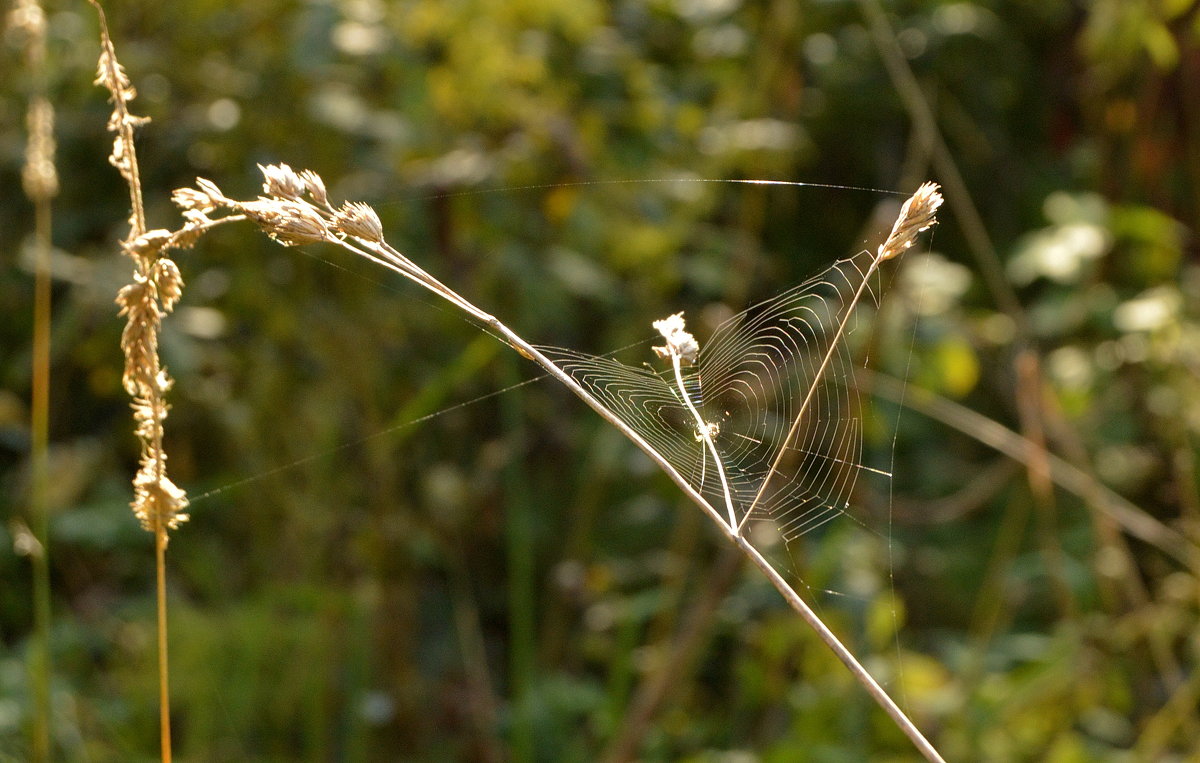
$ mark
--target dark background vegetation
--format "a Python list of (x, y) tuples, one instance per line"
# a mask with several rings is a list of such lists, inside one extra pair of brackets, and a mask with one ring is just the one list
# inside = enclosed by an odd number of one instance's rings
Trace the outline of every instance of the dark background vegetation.
[[(650, 337), (649, 321), (684, 308), (704, 336), (707, 306), (745, 307), (869, 244), (899, 197), (873, 192), (695, 183), (607, 183), (616, 180), (770, 178), (910, 191), (923, 179), (949, 180), (930, 130), (916, 127), (882, 60), (881, 38), (903, 51), (966, 187), (951, 186), (937, 233), (887, 273), (888, 291), (871, 327), (871, 368), (908, 381), (906, 410), (876, 396), (867, 456), (894, 462), (895, 481), (860, 485), (860, 522), (840, 521), (793, 547), (788, 573), (950, 760), (1167, 760), (1200, 754), (1196, 446), (1200, 424), (1200, 269), (1192, 236), (1200, 202), (1200, 20), (1193, 2), (1021, 0), (885, 2), (890, 34), (872, 33), (863, 4), (845, 1), (631, 0), (128, 2), (107, 3), (116, 49), (140, 93), (132, 108), (152, 118), (138, 142), (151, 227), (178, 225), (168, 192), (202, 175), (243, 199), (258, 192), (256, 164), (281, 161), (321, 172), (334, 196), (376, 204), (392, 243), (533, 341), (600, 353)], [(248, 226), (229, 226), (177, 257), (188, 285), (161, 345), (175, 383), (167, 444), (174, 479), (193, 496), (192, 521), (173, 535), (168, 556), (176, 753), (184, 760), (588, 760), (622, 745), (645, 760), (912, 760), (913, 749), (759, 576), (736, 565), (712, 528), (635, 449), (547, 380), (462, 405), (536, 375), (535, 368), (408, 283), (326, 247), (282, 249)], [(50, 60), (63, 191), (56, 202), (51, 446), (55, 744), (63, 760), (149, 760), (157, 747), (152, 542), (127, 509), (136, 460), (112, 298), (131, 270), (119, 251), (129, 197), (108, 162), (105, 93), (91, 84), (98, 47), (95, 15), (83, 3), (50, 3)], [(0, 758), (27, 755), (30, 567), (12, 548), (26, 510), (31, 293), (28, 204), (19, 193), (26, 86), (10, 34), (0, 80), (0, 305), (0, 700)], [(1037, 489), (1042, 450), (1018, 446), (1016, 461), (985, 445), (986, 420), (930, 417), (922, 390), (1045, 443), (1086, 475), (1074, 488)], [(1182, 554), (1132, 536), (1105, 511), (1107, 487), (1185, 538)], [(975, 207), (997, 260), (970, 230)]]

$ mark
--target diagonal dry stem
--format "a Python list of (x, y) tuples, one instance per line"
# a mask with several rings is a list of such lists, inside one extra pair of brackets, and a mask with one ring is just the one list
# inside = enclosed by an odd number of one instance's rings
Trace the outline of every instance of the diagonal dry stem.
[[(490, 314), (473, 305), (386, 243), (377, 217), (367, 205), (345, 205), (336, 211), (325, 197), (325, 187), (311, 171), (296, 173), (285, 165), (263, 167), (265, 196), (249, 203), (227, 199), (213, 183), (198, 180), (197, 188), (176, 191), (176, 201), (186, 212), (209, 206), (251, 218), (272, 238), (286, 246), (322, 241), (332, 243), (403, 275), (468, 313), (520, 354), (538, 364), (642, 450), (763, 574), (839, 659), (924, 756), (931, 761), (944, 760), (902, 710), (771, 564), (650, 444), (549, 358)], [(898, 239), (880, 248), (880, 260), (893, 256), (911, 244), (912, 229), (900, 225), (908, 242)], [(935, 186), (928, 186), (928, 203), (941, 203)]]

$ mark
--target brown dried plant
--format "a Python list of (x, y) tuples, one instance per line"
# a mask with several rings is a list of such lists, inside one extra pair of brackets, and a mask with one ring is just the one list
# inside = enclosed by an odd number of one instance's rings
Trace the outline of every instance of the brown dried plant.
[(154, 534), (156, 555), (156, 584), (161, 760), (171, 761), (165, 570), (165, 554), (169, 532), (187, 520), (187, 496), (167, 475), (167, 457), (164, 447), (164, 422), (170, 409), (165, 398), (173, 383), (158, 355), (158, 339), (161, 322), (179, 301), (184, 283), (178, 267), (166, 254), (172, 243), (195, 240), (190, 231), (178, 237), (165, 230), (147, 230), (139, 170), (133, 132), (150, 120), (131, 114), (129, 104), (137, 93), (117, 58), (102, 7), (94, 0), (90, 0), (99, 15), (101, 48), (96, 83), (109, 91), (113, 109), (106, 128), (115, 135), (109, 160), (126, 182), (130, 195), (129, 233), (120, 245), (134, 263), (133, 281), (120, 289), (115, 300), (127, 322), (120, 339), (125, 358), (123, 386), (132, 399), (134, 430), (140, 445), (140, 467), (133, 480), (134, 499), (130, 505), (144, 529)]
[[(135, 479), (135, 513), (158, 538), (160, 666), (162, 700), (163, 760), (171, 759), (166, 687), (165, 596), (162, 570), (167, 531), (185, 520), (186, 496), (166, 477), (161, 425), (168, 409), (163, 398), (171, 383), (157, 356), (157, 332), (162, 319), (178, 300), (182, 283), (177, 266), (165, 255), (170, 249), (190, 247), (213, 226), (250, 219), (282, 246), (328, 242), (400, 274), (462, 309), (521, 355), (535, 362), (639, 447), (718, 526), (726, 537), (761, 570), (795, 611), (806, 621), (928, 760), (941, 761), (939, 753), (801, 597), (751, 543), (732, 513), (727, 519), (679, 473), (663, 455), (552, 360), (504, 324), (445, 285), (387, 242), (378, 215), (369, 205), (356, 202), (331, 204), (323, 180), (312, 170), (295, 171), (285, 164), (260, 166), (264, 178), (263, 195), (245, 202), (227, 197), (214, 182), (198, 178), (195, 187), (178, 189), (171, 195), (186, 221), (179, 230), (146, 230), (132, 134), (145, 120), (127, 112), (134, 91), (116, 59), (101, 13), (103, 49), (98, 82), (109, 88), (115, 108), (108, 127), (117, 134), (111, 159), (131, 188), (130, 234), (122, 246), (135, 263), (135, 282), (123, 288), (117, 299), (129, 321), (121, 342), (127, 356), (125, 383), (133, 398), (138, 435), (143, 444), (142, 468)], [(873, 259), (871, 269), (909, 249), (918, 233), (932, 226), (942, 198), (935, 184), (927, 183), (905, 204), (890, 235)]]
[(134, 143), (134, 130), (150, 121), (131, 113), (128, 106), (137, 93), (118, 60), (101, 7), (92, 0), (100, 14), (101, 46), (96, 83), (108, 89), (113, 109), (106, 128), (115, 135), (109, 161), (120, 173), (130, 190), (129, 234), (120, 246), (134, 263), (133, 282), (121, 288), (115, 300), (126, 323), (120, 342), (126, 358), (122, 384), (131, 397), (136, 434), (141, 445), (140, 468), (133, 481), (134, 490), (133, 511), (145, 529), (158, 535), (172, 530), (188, 519), (186, 494), (167, 477), (167, 457), (163, 447), (163, 424), (169, 410), (165, 395), (173, 384), (158, 355), (158, 337), (162, 319), (174, 308), (181, 295), (183, 280), (177, 265), (163, 251), (172, 236), (167, 230), (147, 231), (138, 163)]

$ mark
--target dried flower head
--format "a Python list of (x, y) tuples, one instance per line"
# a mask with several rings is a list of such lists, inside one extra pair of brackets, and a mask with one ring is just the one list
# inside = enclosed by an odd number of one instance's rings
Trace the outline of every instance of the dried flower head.
[[(134, 499), (131, 504), (134, 513), (144, 528), (151, 531), (158, 527), (163, 527), (172, 530), (189, 519), (189, 515), (183, 512), (189, 503), (185, 492), (174, 484), (165, 474), (165, 454), (162, 462), (152, 457), (143, 457), (140, 469), (134, 479)], [(139, 401), (134, 403), (135, 409), (140, 405), (151, 406), (145, 401)], [(161, 417), (165, 418), (165, 408)]]
[(181, 296), (184, 283), (177, 264), (171, 259), (163, 257), (157, 260), (152, 269), (151, 279), (157, 286), (160, 303), (163, 312), (171, 312)]
[(685, 323), (682, 311), (661, 320), (653, 321), (652, 326), (666, 339), (666, 345), (662, 347), (653, 347), (654, 351), (659, 358), (666, 358), (676, 356), (685, 364), (694, 364), (698, 356), (699, 346), (693, 335), (685, 330)]
[(306, 189), (306, 185), (299, 175), (286, 164), (270, 165), (261, 165), (257, 165), (264, 177), (263, 189), (265, 194), (280, 199), (294, 201), (299, 200)]
[(271, 199), (261, 199), (253, 202), (238, 203), (235, 208), (255, 222), (272, 238), (284, 245), (291, 246), (320, 242), (329, 237), (324, 220), (319, 213), (306, 203)]
[(337, 212), (334, 218), (334, 226), (345, 235), (376, 243), (383, 240), (383, 231), (381, 222), (373, 208), (362, 202), (346, 202)]
[(939, 185), (933, 182), (926, 182), (905, 202), (888, 237), (878, 250), (878, 260), (882, 261), (894, 258), (913, 245), (918, 234), (936, 224), (936, 212), (943, 202), (943, 198), (939, 191)]

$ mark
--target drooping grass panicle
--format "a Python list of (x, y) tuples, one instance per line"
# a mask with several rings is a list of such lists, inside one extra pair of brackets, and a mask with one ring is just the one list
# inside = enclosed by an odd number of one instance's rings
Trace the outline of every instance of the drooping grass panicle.
[(170, 245), (176, 245), (176, 235), (163, 229), (147, 231), (133, 131), (148, 122), (148, 118), (133, 115), (128, 106), (137, 93), (118, 60), (102, 8), (92, 0), (99, 14), (101, 45), (96, 82), (108, 90), (113, 108), (106, 128), (115, 135), (109, 160), (129, 186), (131, 206), (128, 234), (121, 247), (134, 263), (133, 281), (120, 289), (115, 300), (126, 323), (120, 342), (126, 358), (122, 385), (131, 397), (136, 436), (140, 444), (140, 467), (133, 481), (134, 499), (130, 506), (144, 528), (156, 533), (172, 530), (188, 519), (186, 494), (167, 475), (167, 456), (163, 447), (164, 423), (170, 409), (165, 397), (173, 382), (159, 358), (158, 336), (163, 318), (172, 311), (181, 296), (183, 281), (178, 266), (164, 254)]

